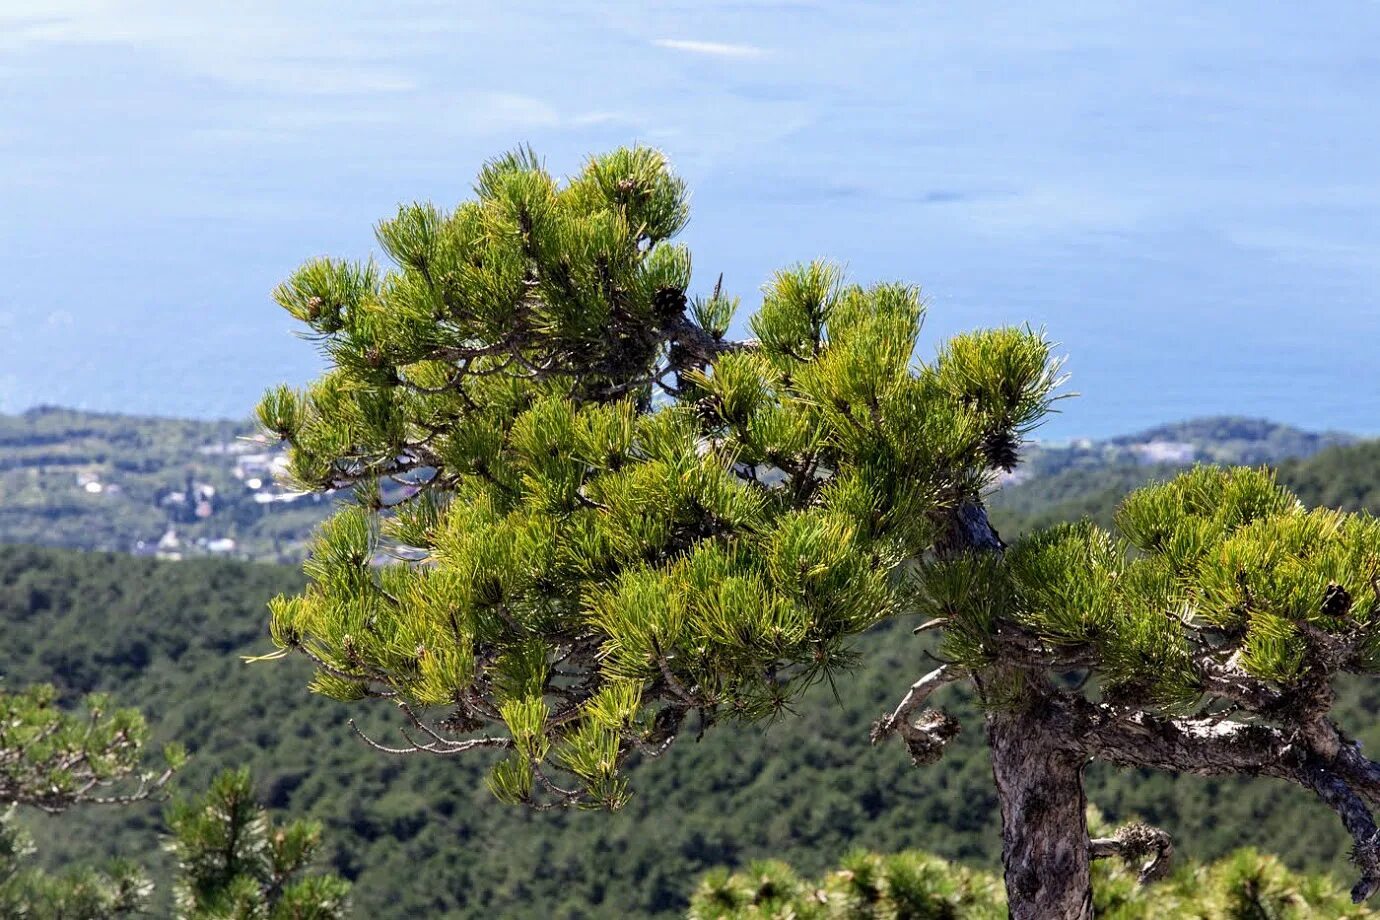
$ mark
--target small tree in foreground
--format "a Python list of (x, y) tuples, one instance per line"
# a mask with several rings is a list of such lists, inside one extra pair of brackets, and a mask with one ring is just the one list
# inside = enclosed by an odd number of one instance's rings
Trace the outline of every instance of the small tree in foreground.
[[(988, 873), (964, 867), (919, 851), (883, 856), (861, 852), (846, 856), (839, 868), (817, 879), (802, 879), (789, 865), (776, 861), (761, 861), (733, 874), (721, 869), (705, 874), (691, 900), (687, 920), (990, 920), (1008, 916), (1000, 880)], [(1205, 865), (1183, 865), (1152, 888), (1138, 884), (1137, 870), (1116, 859), (1100, 862), (1093, 868), (1094, 911), (1102, 920), (1373, 920), (1379, 915), (1364, 906), (1353, 905), (1344, 888), (1327, 876), (1292, 872), (1275, 857), (1246, 848)]]
[(108, 698), (101, 694), (87, 696), (82, 712), (70, 712), (60, 707), (56, 688), (45, 684), (18, 691), (0, 690), (0, 806), (26, 805), (54, 814), (78, 804), (129, 804), (156, 795), (185, 761), (185, 752), (175, 743), (164, 748), (165, 767), (149, 770), (144, 763), (148, 729), (142, 715), (136, 709), (110, 709)]
[[(280, 827), (255, 800), (248, 771), (243, 769), (220, 773), (203, 796), (175, 801), (165, 813), (170, 836), (165, 844), (177, 863), (173, 895), (177, 916), (189, 920), (338, 920), (349, 915), (348, 882), (332, 874), (312, 875), (308, 871), (321, 843), (321, 828), (316, 822), (296, 821)], [(0, 920), (99, 920), (120, 916), (147, 916), (155, 887), (144, 867), (119, 859), (102, 869), (80, 867), (53, 874), (28, 865), (35, 852), (30, 836), (14, 821), (13, 807), (0, 815)]]
[(171, 834), (167, 847), (177, 861), (178, 875), (174, 893), (180, 916), (210, 920), (337, 920), (348, 915), (349, 883), (334, 874), (312, 875), (307, 871), (321, 844), (321, 826), (316, 822), (300, 820), (278, 826), (255, 799), (249, 771), (243, 768), (220, 773), (202, 797), (174, 802), (165, 815)]
[(15, 819), (15, 810), (12, 806), (0, 814), (0, 917), (4, 920), (95, 920), (144, 914), (154, 885), (142, 868), (124, 861), (116, 861), (101, 869), (85, 868), (69, 869), (59, 874), (48, 873), (29, 864), (36, 852), (32, 840)]
[[(15, 820), (15, 809), (26, 805), (55, 815), (75, 806), (98, 804), (129, 805), (158, 795), (187, 758), (178, 744), (164, 748), (165, 767), (151, 771), (144, 766), (148, 729), (142, 714), (132, 709), (111, 710), (104, 695), (91, 695), (79, 711), (64, 710), (52, 685), (39, 685), (20, 692), (0, 692), (0, 891), (0, 918), (87, 920), (145, 914), (155, 886), (141, 866), (119, 859), (103, 869), (77, 868), (53, 875), (28, 864), (35, 852), (32, 841)], [(171, 834), (167, 845), (179, 865), (175, 896), (181, 917), (208, 920), (333, 920), (347, 915), (349, 884), (335, 875), (309, 875), (306, 871), (320, 844), (320, 825), (302, 820), (278, 827), (255, 800), (248, 770), (222, 772), (202, 797), (174, 802), (165, 813)]]
[(936, 760), (958, 724), (923, 704), (937, 688), (965, 680), (982, 699), (1003, 819), (1005, 878), (1011, 913), (1024, 919), (1090, 916), (1090, 858), (1147, 849), (1167, 856), (1168, 838), (1150, 830), (1094, 841), (1087, 832), (1082, 774), (1089, 759), (1203, 774), (1255, 773), (1296, 781), (1337, 811), (1355, 840), (1359, 901), (1380, 885), (1380, 851), (1370, 807), (1380, 801), (1380, 770), (1328, 719), (1333, 676), (1376, 666), (1380, 525), (1368, 518), (1305, 510), (1264, 472), (1202, 469), (1129, 498), (1116, 536), (1082, 524), (1036, 533), (1008, 549), (988, 523), (980, 498), (994, 470), (1014, 467), (1022, 439), (1049, 410), (1059, 380), (1048, 342), (1028, 329), (1003, 328), (957, 335), (925, 361), (915, 355), (923, 310), (917, 289), (903, 284), (852, 286), (818, 262), (782, 271), (767, 285), (744, 342), (726, 338), (736, 302), (719, 290), (689, 301), (690, 255), (670, 240), (687, 220), (684, 190), (657, 152), (639, 148), (600, 156), (563, 184), (524, 151), (487, 164), (472, 199), (449, 211), (413, 203), (376, 229), (394, 268), (322, 259), (307, 263), (275, 292), (279, 302), (308, 328), (332, 366), (308, 391), (272, 390), (259, 407), (260, 423), (289, 443), (291, 479), (303, 490), (353, 489), (356, 500), (323, 526), (307, 565), (309, 588), (272, 602), (272, 637), (316, 662), (315, 690), (342, 700), (388, 699), (403, 713), (405, 743), (383, 750), (499, 754), (488, 782), (500, 798), (536, 806), (617, 806), (627, 795), (624, 767), (720, 720), (774, 717), (802, 688), (847, 664), (848, 639), (884, 619), (921, 608), (943, 635), (944, 665), (916, 681), (872, 737), (901, 736), (918, 764)]

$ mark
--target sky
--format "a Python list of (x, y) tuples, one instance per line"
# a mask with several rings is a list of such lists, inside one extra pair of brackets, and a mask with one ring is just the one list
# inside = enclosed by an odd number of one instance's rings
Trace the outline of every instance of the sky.
[(307, 383), (322, 367), (268, 292), (300, 262), (322, 254), (364, 259), (378, 252), (371, 228), (404, 201), (461, 202), (481, 162), (518, 144), (532, 144), (555, 174), (575, 173), (588, 153), (637, 142), (663, 148), (692, 190), (692, 221), (682, 236), (696, 262), (692, 293), (708, 291), (720, 273), (749, 310), (772, 271), (803, 259), (833, 258), (857, 281), (904, 280), (920, 284), (930, 305), (922, 353), (957, 331), (1008, 322), (1043, 327), (1068, 358), (1071, 398), (1043, 432), (1048, 437), (1103, 436), (1216, 412), (1263, 416), (1308, 427), (1380, 432), (1380, 2), (1008, 3), (781, 1), (497, 3), (241, 0), (233, 5), (152, 0), (0, 0), (0, 412), (43, 404), (192, 417), (246, 417), (266, 386)]

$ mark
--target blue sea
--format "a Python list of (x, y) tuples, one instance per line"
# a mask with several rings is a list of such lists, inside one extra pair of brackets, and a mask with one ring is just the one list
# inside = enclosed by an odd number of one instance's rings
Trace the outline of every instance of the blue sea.
[(210, 6), (158, 0), (118, 13), (93, 3), (0, 14), (0, 411), (42, 404), (191, 416), (245, 416), (266, 385), (305, 382), (319, 370), (319, 359), (267, 297), (272, 286), (308, 256), (376, 256), (371, 227), (404, 200), (461, 201), (485, 157), (530, 142), (558, 175), (577, 170), (587, 153), (631, 142), (664, 148), (692, 190), (693, 218), (682, 239), (694, 250), (696, 291), (709, 291), (720, 272), (749, 309), (774, 268), (818, 256), (842, 261), (856, 280), (902, 279), (921, 284), (931, 308), (925, 349), (952, 332), (995, 323), (1031, 323), (1060, 343), (1076, 393), (1044, 430), (1045, 437), (1106, 436), (1185, 417), (1224, 413), (1262, 416), (1311, 428), (1380, 434), (1380, 3), (1243, 2), (969, 4), (784, 0), (565, 5), (559, 16), (534, 0), (471, 10), (431, 1), (385, 10), (372, 3), (268, 4), (253, 18)]

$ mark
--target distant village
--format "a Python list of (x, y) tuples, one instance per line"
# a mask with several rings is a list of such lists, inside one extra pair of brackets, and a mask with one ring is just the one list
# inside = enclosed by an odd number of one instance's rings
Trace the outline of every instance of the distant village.
[[(287, 452), (262, 435), (246, 435), (232, 440), (200, 446), (195, 451), (209, 460), (221, 459), (226, 464), (221, 473), (228, 473), (234, 483), (217, 485), (189, 472), (183, 482), (158, 493), (155, 504), (167, 514), (168, 525), (160, 537), (136, 540), (131, 547), (135, 554), (177, 561), (191, 554), (230, 556), (241, 554), (241, 543), (229, 535), (206, 535), (204, 527), (196, 527), (204, 533), (195, 537), (186, 535), (187, 525), (213, 524), (218, 517), (230, 518), (233, 507), (247, 500), (261, 506), (292, 503), (311, 495), (307, 493), (288, 490), (279, 486), (288, 463)], [(87, 494), (117, 496), (125, 492), (120, 483), (109, 478), (109, 474), (88, 468), (76, 474), (76, 486)]]
[[(319, 500), (319, 496), (280, 487), (288, 463), (287, 452), (260, 433), (203, 445), (195, 452), (213, 462), (221, 460), (234, 484), (217, 485), (191, 474), (176, 486), (171, 486), (157, 495), (156, 504), (166, 513), (168, 522), (162, 536), (137, 539), (132, 546), (133, 553), (168, 560), (180, 560), (190, 555), (234, 556), (247, 554), (236, 538), (203, 526), (192, 528), (188, 525), (213, 525), (218, 517), (231, 518), (230, 510), (247, 500), (258, 506), (290, 504), (306, 498)], [(1131, 444), (1113, 450), (1123, 458), (1147, 465), (1188, 465), (1196, 460), (1199, 452), (1191, 442), (1156, 440)], [(1109, 451), (1107, 443), (1083, 439), (1032, 445), (1037, 453), (1047, 456)], [(76, 475), (76, 487), (90, 495), (119, 495), (123, 491), (120, 484), (89, 468)], [(1038, 475), (1039, 462), (999, 476), (995, 484), (1009, 486)], [(202, 532), (194, 537), (186, 533), (191, 528)]]
[[(336, 505), (333, 495), (293, 491), (287, 484), (288, 454), (278, 442), (239, 423), (191, 423), (177, 420), (129, 419), (55, 409), (0, 419), (0, 435), (9, 447), (0, 461), (0, 497), (10, 540), (117, 551), (169, 560), (209, 556), (296, 563), (308, 552), (313, 531)], [(1016, 470), (994, 476), (991, 486), (1000, 488), (1119, 465), (1179, 467), (1198, 462), (1271, 463), (1288, 456), (1307, 456), (1328, 445), (1353, 439), (1344, 433), (1312, 433), (1262, 420), (1210, 418), (1162, 426), (1153, 430), (1112, 439), (1035, 440), (1024, 445)], [(412, 488), (403, 482), (382, 484), (388, 500), (404, 497)]]

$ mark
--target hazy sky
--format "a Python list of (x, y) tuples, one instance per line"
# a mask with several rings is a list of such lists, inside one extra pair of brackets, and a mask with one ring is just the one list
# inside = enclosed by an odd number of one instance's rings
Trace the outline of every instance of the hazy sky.
[(0, 0), (0, 411), (47, 403), (167, 414), (244, 416), (267, 384), (306, 382), (319, 366), (267, 292), (299, 262), (312, 255), (369, 256), (373, 223), (405, 199), (462, 200), (482, 159), (529, 141), (557, 174), (577, 170), (585, 153), (635, 141), (663, 147), (693, 189), (693, 219), (684, 236), (695, 254), (697, 290), (708, 289), (719, 272), (749, 306), (773, 268), (822, 255), (847, 263), (854, 278), (916, 280), (930, 299), (929, 337), (983, 324), (1031, 321), (1064, 345), (1077, 392), (1048, 435), (1110, 434), (1177, 417), (1226, 411), (1262, 415), (1311, 426), (1380, 431), (1380, 3), (867, 3), (861, 2), (505, 3)]

